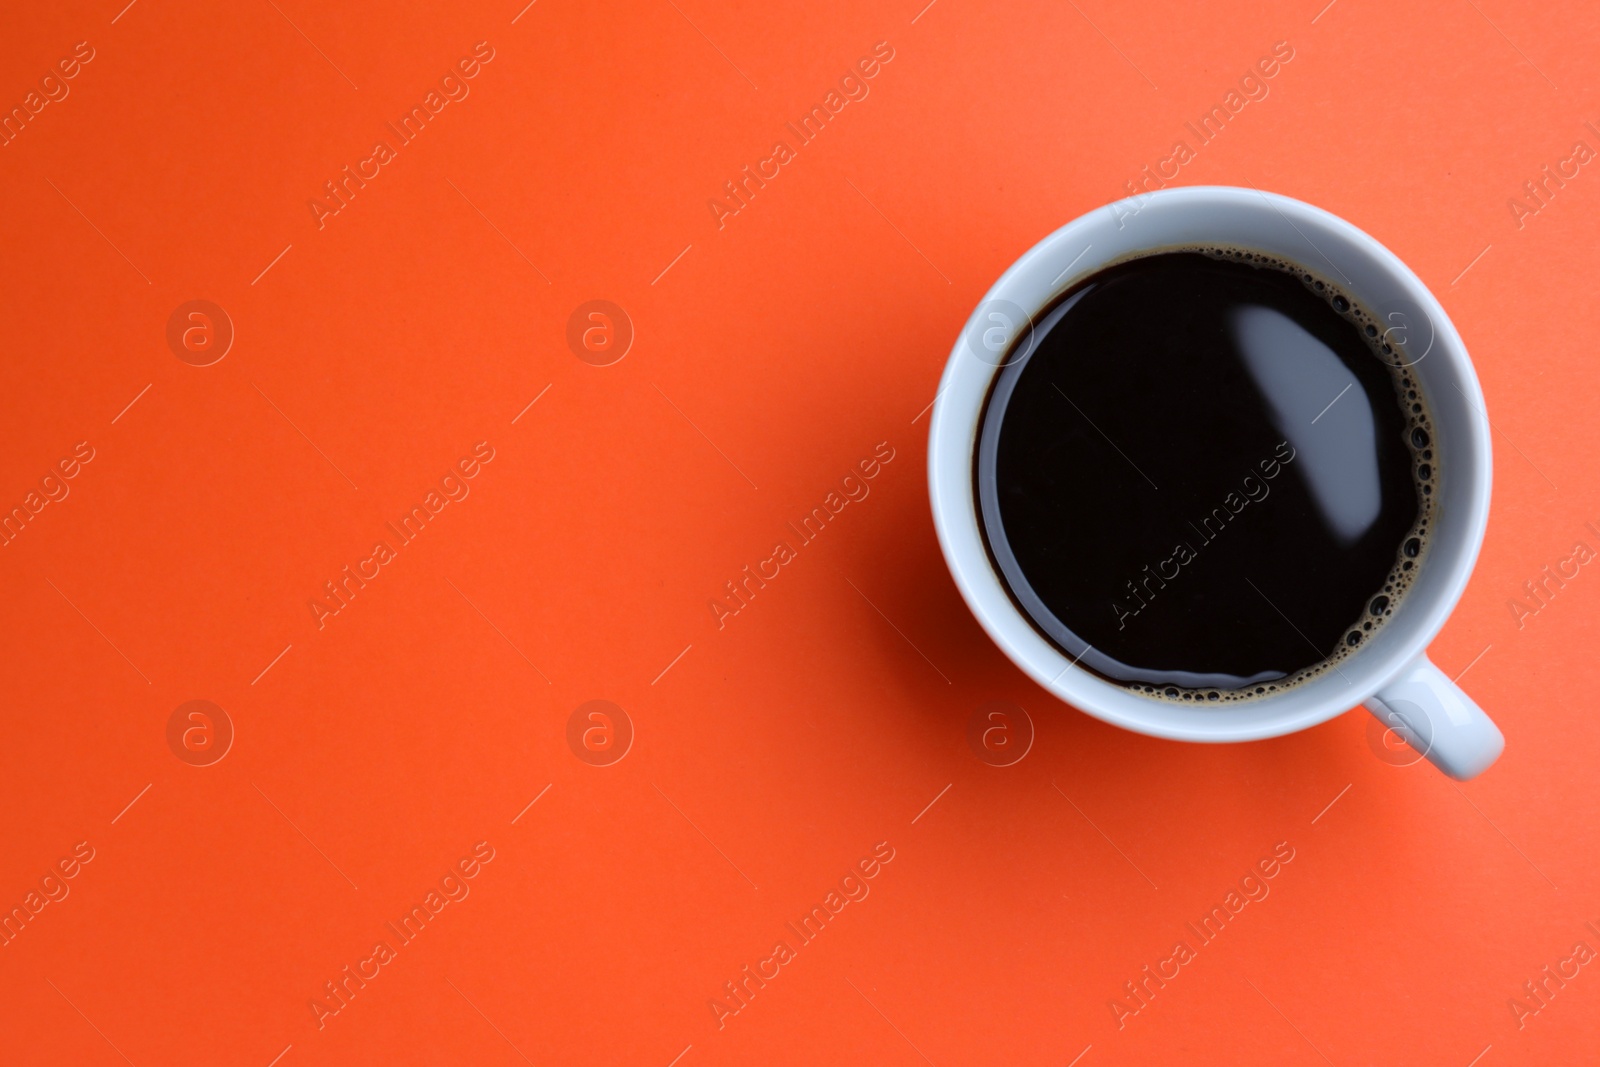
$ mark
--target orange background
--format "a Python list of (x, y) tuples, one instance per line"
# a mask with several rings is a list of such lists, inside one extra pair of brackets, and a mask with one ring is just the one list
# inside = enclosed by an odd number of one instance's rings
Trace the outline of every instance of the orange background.
[[(1583, 3), (1008, 4), (647, 2), (410, 4), (111, 2), (12, 5), (0, 43), (0, 103), (12, 108), (81, 40), (95, 55), (0, 153), (4, 269), (0, 505), (12, 509), (82, 440), (96, 457), (0, 551), (7, 741), (0, 749), (0, 905), (16, 907), (81, 840), (95, 855), (0, 953), (0, 1060), (8, 1064), (896, 1063), (1548, 1064), (1592, 1059), (1600, 975), (1587, 965), (1521, 1026), (1507, 1001), (1583, 942), (1600, 949), (1595, 647), (1600, 581), (1587, 567), (1521, 625), (1507, 602), (1599, 525), (1595, 277), (1600, 178), (1588, 165), (1519, 224), (1507, 201), (1595, 133), (1600, 12)], [(1500, 721), (1509, 743), (1497, 767), (1463, 787), (1387, 748), (1359, 710), (1290, 738), (1215, 748), (1136, 737), (1059, 705), (1008, 664), (966, 612), (938, 555), (925, 489), (925, 409), (964, 317), (1003, 267), (1059, 224), (1120, 195), (1281, 40), (1295, 55), (1175, 181), (1258, 185), (1330, 208), (1388, 244), (1438, 292), (1476, 358), (1496, 432), (1495, 506), (1478, 572), (1432, 654)], [(321, 628), (309, 603), (482, 440), (495, 450), (469, 489)], [(858, 501), (720, 628), (709, 604), (882, 441), (895, 453)], [(469, 87), (321, 228), (308, 204), (482, 40), (494, 50)], [(880, 841), (895, 850), (869, 887), (721, 1028), (709, 1004)], [(869, 87), (719, 229), (714, 198), (882, 40), (894, 50)], [(1111, 1003), (1281, 841), (1295, 851), (1269, 887), (1121, 1028)], [(309, 1006), (481, 840), (495, 858), (335, 1016)], [(167, 346), (168, 315), (195, 298), (221, 305), (237, 333), (223, 360), (196, 368)], [(592, 767), (568, 747), (568, 716), (595, 698), (623, 707), (637, 734), (620, 763)], [(622, 361), (598, 368), (568, 348), (568, 317), (591, 299), (619, 304), (637, 335)], [(193, 767), (166, 740), (173, 709), (196, 698), (220, 705), (237, 734), (221, 762)], [(1025, 707), (1038, 735), (1020, 763), (989, 766), (966, 739), (974, 711), (995, 700)]]

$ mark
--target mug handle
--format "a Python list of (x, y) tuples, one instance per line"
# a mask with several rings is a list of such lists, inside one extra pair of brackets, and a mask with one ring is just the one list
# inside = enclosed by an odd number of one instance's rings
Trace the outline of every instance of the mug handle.
[(1463, 781), (1476, 777), (1493, 764), (1504, 748), (1504, 737), (1496, 725), (1465, 692), (1422, 653), (1397, 678), (1365, 701), (1366, 708), (1414, 749), (1450, 777)]

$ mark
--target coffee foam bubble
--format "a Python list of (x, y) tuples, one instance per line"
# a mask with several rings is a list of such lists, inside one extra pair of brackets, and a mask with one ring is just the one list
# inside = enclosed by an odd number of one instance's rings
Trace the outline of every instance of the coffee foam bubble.
[(1366, 610), (1347, 627), (1337, 647), (1320, 662), (1276, 681), (1233, 689), (1211, 687), (1195, 689), (1176, 686), (1126, 685), (1128, 689), (1154, 698), (1177, 703), (1239, 702), (1264, 698), (1300, 686), (1328, 672), (1337, 672), (1341, 663), (1358, 653), (1395, 614), (1399, 604), (1412, 585), (1429, 548), (1440, 465), (1433, 447), (1434, 430), (1425, 398), (1402, 342), (1391, 336), (1394, 328), (1327, 278), (1297, 263), (1254, 250), (1217, 245), (1163, 248), (1136, 256), (1190, 252), (1292, 274), (1330, 305), (1337, 313), (1356, 326), (1372, 354), (1388, 368), (1398, 401), (1407, 418), (1406, 443), (1411, 454), (1413, 478), (1418, 498), (1418, 517), (1397, 548), (1395, 561), (1381, 589), (1368, 599)]

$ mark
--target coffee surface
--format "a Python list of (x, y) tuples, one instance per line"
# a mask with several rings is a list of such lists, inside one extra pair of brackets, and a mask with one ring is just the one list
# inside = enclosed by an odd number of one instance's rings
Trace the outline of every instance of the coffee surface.
[(1241, 250), (1207, 249), (1155, 253), (1103, 269), (1061, 296), (1017, 342), (995, 379), (982, 420), (974, 473), (988, 549), (1013, 598), (1041, 632), (1075, 662), (1113, 681), (1170, 700), (1240, 699), (1277, 691), (1330, 668), (1373, 636), (1404, 593), (1425, 544), (1436, 472), (1428, 417), (1412, 371), (1385, 361), (1384, 328), (1333, 285), (1299, 266)]

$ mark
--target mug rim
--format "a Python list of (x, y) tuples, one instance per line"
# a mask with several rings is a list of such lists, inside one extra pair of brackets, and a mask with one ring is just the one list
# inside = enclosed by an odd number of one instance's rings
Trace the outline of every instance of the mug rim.
[[(1312, 204), (1257, 189), (1226, 186), (1190, 186), (1159, 190), (1094, 208), (1051, 233), (1018, 258), (979, 300), (951, 348), (930, 420), (928, 462), (930, 502), (942, 554), (964, 600), (988, 635), (1015, 664), (1055, 697), (1101, 720), (1144, 734), (1180, 740), (1219, 742), (1250, 740), (1283, 735), (1329, 720), (1366, 701), (1423, 656), (1463, 593), (1483, 540), (1489, 510), (1492, 452), (1482, 391), (1466, 347), (1433, 292), (1392, 251), (1348, 221)], [(1043, 299), (1021, 300), (1023, 281), (1047, 264), (1062, 262), (1093, 233), (1109, 225), (1102, 213), (1110, 212), (1120, 228), (1122, 219), (1149, 209), (1154, 204), (1192, 211), (1214, 206), (1272, 213), (1342, 239), (1369, 259), (1434, 321), (1436, 358), (1446, 360), (1469, 409), (1461, 442), (1450, 451), (1467, 459), (1468, 477), (1448, 499), (1450, 508), (1459, 510), (1466, 540), (1447, 558), (1431, 550), (1421, 565), (1438, 589), (1424, 611), (1410, 615), (1400, 638), (1390, 640), (1384, 653), (1363, 649), (1337, 662), (1348, 686), (1312, 700), (1304, 696), (1312, 681), (1278, 693), (1218, 706), (1177, 704), (1133, 692), (1072, 663), (1018, 608), (989, 557), (971, 479), (972, 459), (985, 399), (1001, 367), (980, 362), (968, 345), (969, 333), (992, 300), (1012, 302), (1032, 319), (1062, 292), (1112, 263), (1192, 242), (1181, 240), (1141, 241), (1133, 253), (1104, 252), (1068, 266)], [(1360, 677), (1350, 690), (1351, 671)]]

